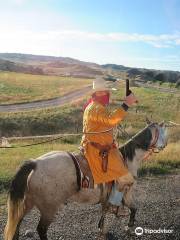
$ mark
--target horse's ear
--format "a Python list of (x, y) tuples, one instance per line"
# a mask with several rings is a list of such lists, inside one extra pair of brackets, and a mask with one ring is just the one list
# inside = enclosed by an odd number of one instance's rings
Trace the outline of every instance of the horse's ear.
[(148, 125), (152, 123), (149, 119), (150, 118), (146, 117), (146, 122)]

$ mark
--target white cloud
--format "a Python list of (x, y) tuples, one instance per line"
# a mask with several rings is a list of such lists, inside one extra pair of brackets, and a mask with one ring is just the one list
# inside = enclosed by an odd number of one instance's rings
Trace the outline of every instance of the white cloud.
[(176, 45), (180, 45), (180, 39), (176, 39), (175, 41)]
[(135, 33), (131, 34), (123, 33), (102, 33), (90, 32), (75, 30), (60, 30), (62, 31), (52, 30), (41, 31), (35, 30), (24, 30), (20, 28), (10, 28), (0, 27), (1, 31), (0, 40), (0, 52), (17, 52), (47, 55), (62, 56), (66, 56), (76, 58), (82, 60), (96, 62), (103, 64), (108, 62), (122, 64), (129, 66), (140, 67), (163, 69), (167, 69), (170, 68), (176, 70), (180, 70), (180, 57), (178, 53), (174, 56), (165, 58), (160, 56), (156, 58), (151, 57), (149, 58), (144, 58), (140, 55), (139, 57), (129, 54), (128, 56), (126, 50), (117, 51), (115, 43), (131, 42), (144, 43), (150, 45), (155, 48), (174, 48), (180, 46), (180, 33), (156, 35), (140, 34)]
[(21, 5), (27, 2), (29, 0), (7, 0), (9, 1), (6, 0), (6, 2), (13, 3), (11, 4)]
[(45, 38), (54, 39), (52, 38), (67, 39), (75, 39), (88, 40), (102, 42), (141, 42), (152, 45), (153, 46), (159, 48), (166, 48), (175, 46), (180, 44), (180, 33), (170, 34), (155, 35), (141, 34), (134, 33), (130, 34), (124, 33), (102, 33), (90, 32), (75, 30), (65, 30), (61, 31), (51, 31), (45, 32), (40, 34), (36, 33), (36, 37), (41, 37), (44, 35)]
[(84, 42), (88, 41), (92, 43), (95, 42), (99, 43), (115, 42), (119, 43), (126, 42), (134, 42), (145, 43), (151, 45), (156, 48), (169, 48), (174, 47), (180, 44), (180, 33), (170, 34), (154, 35), (131, 33), (133, 34), (121, 33), (102, 33), (90, 32), (75, 30), (50, 31), (35, 31), (16, 29), (5, 28), (1, 28), (0, 43), (0, 47), (4, 46), (6, 48), (11, 45), (15, 46), (22, 42), (26, 46), (28, 42), (31, 47), (35, 43), (42, 42), (46, 42), (47, 46), (53, 44), (53, 42), (65, 43), (66, 42)]
[(17, 4), (21, 4), (27, 1), (28, 0), (13, 0), (13, 2)]

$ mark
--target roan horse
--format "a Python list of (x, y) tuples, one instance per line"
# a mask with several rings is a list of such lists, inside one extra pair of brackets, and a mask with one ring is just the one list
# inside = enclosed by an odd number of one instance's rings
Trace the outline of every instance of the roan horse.
[[(76, 200), (81, 199), (81, 191), (78, 191), (76, 169), (73, 160), (67, 152), (59, 151), (54, 152), (50, 152), (36, 159), (25, 162), (21, 167), (13, 178), (9, 192), (8, 203), (8, 218), (4, 234), (5, 240), (18, 240), (19, 236), (19, 230), (20, 224), (25, 215), (35, 206), (39, 209), (41, 215), (37, 230), (41, 240), (47, 240), (47, 230), (52, 221), (54, 216), (57, 211), (71, 196), (75, 195), (79, 196)], [(154, 149), (162, 150), (167, 144), (167, 140), (166, 127), (164, 123), (151, 123), (133, 137), (119, 149), (124, 158), (129, 170), (136, 179), (137, 175), (137, 171), (141, 161), (148, 153)], [(123, 200), (123, 204), (127, 206), (130, 210), (129, 226), (134, 226), (136, 207), (132, 192), (133, 186), (124, 194)], [(104, 239), (108, 239), (107, 232), (104, 233)]]

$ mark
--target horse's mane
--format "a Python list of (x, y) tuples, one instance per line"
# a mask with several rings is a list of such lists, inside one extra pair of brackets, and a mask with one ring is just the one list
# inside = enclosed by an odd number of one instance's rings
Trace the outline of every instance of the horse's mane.
[(144, 129), (140, 131), (123, 145), (119, 148), (119, 149), (122, 154), (125, 160), (126, 159), (128, 158), (131, 162), (135, 154), (135, 150), (137, 149), (141, 149), (147, 151), (151, 142), (152, 136), (152, 135), (151, 131), (149, 127), (151, 125), (149, 125), (144, 128)]

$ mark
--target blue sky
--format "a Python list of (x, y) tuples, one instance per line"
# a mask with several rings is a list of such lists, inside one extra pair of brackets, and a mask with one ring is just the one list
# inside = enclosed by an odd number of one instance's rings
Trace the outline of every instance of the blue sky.
[(180, 70), (180, 0), (74, 0), (0, 0), (0, 27), (1, 31), (0, 38), (0, 52), (16, 52), (71, 57), (86, 61), (96, 62), (101, 64), (108, 63), (122, 64), (126, 66), (173, 70)]

